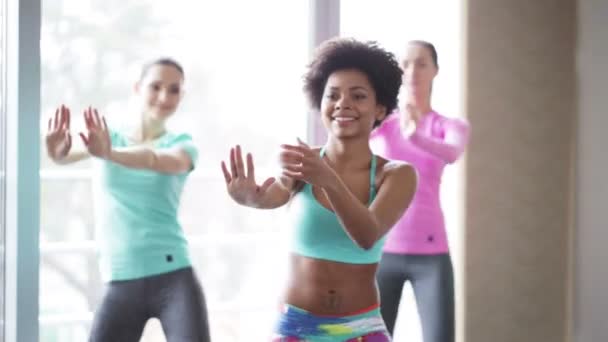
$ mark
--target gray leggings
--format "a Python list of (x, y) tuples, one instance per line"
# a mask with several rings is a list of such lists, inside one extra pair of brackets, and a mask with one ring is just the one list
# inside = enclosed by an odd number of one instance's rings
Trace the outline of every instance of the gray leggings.
[(377, 277), (381, 299), (381, 313), (391, 335), (393, 334), (403, 287), (406, 280), (411, 282), (420, 318), (424, 342), (453, 342), (455, 338), (454, 329), (454, 286), (452, 262), (449, 254), (429, 255), (407, 255), (384, 253), (378, 270)]
[(102, 302), (95, 315), (89, 340), (91, 342), (136, 342), (140, 340), (146, 323), (150, 318), (159, 318), (167, 342), (209, 342), (210, 338), (205, 300), (202, 289), (192, 268), (189, 267), (164, 274), (126, 281), (115, 281), (108, 283)]

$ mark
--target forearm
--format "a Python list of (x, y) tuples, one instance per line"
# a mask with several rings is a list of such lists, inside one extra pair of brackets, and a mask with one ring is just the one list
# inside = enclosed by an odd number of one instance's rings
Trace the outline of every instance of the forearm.
[(113, 148), (107, 158), (108, 160), (125, 167), (135, 169), (144, 169), (153, 170), (155, 164), (158, 158), (154, 150), (146, 147), (130, 147), (126, 148)]
[(343, 228), (353, 241), (360, 247), (364, 249), (370, 249), (380, 237), (380, 224), (374, 215), (367, 206), (362, 203), (356, 198), (339, 177), (337, 177), (333, 185), (323, 189), (335, 213)]
[(436, 137), (416, 132), (411, 137), (412, 143), (422, 149), (447, 163), (454, 163), (463, 154), (469, 139), (470, 127), (466, 122), (458, 120), (443, 123), (443, 133), (441, 137)]
[(457, 160), (461, 153), (462, 153), (461, 149), (457, 146), (452, 145), (435, 138), (425, 136), (418, 134), (414, 134), (411, 140), (414, 145), (440, 159), (447, 163), (451, 163)]
[(89, 153), (86, 151), (75, 151), (70, 153), (64, 157), (60, 159), (56, 159), (52, 158), (49, 153), (49, 158), (55, 163), (59, 165), (67, 165), (75, 163), (81, 161), (90, 157)]

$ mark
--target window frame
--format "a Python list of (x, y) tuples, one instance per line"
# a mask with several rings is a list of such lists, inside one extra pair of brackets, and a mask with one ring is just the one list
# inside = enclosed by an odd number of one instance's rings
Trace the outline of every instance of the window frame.
[(40, 82), (40, 44), (41, 0), (4, 0), (6, 12), (5, 40), (6, 52), (6, 65), (11, 65), (6, 70), (6, 192), (5, 212), (6, 216), (5, 247), (6, 263), (5, 294), (5, 341), (38, 341), (39, 335), (38, 323), (39, 263), (39, 213), (40, 183), (31, 179), (38, 179), (39, 162)]

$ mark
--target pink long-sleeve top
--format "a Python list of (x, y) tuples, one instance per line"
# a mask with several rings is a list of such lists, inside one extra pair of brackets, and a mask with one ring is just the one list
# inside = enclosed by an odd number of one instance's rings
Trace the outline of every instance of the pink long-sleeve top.
[(403, 132), (400, 125), (400, 113), (392, 114), (378, 127), (372, 133), (370, 145), (374, 153), (388, 159), (404, 161), (414, 166), (418, 173), (418, 187), (408, 210), (389, 232), (384, 248), (385, 252), (400, 254), (440, 254), (449, 252), (448, 242), (443, 213), (440, 202), (440, 192), (441, 178), (445, 166), (456, 161), (463, 153), (469, 139), (470, 125), (462, 119), (448, 118), (433, 111), (423, 116), (418, 123), (414, 132), (407, 137)]

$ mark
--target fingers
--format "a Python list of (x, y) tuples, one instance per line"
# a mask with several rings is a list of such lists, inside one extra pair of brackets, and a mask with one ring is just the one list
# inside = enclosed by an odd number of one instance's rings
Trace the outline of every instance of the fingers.
[(97, 128), (101, 128), (102, 126), (102, 122), (99, 115), (97, 110), (94, 108), (89, 107), (90, 112), (92, 110), (95, 125)]
[(89, 142), (84, 133), (80, 132), (79, 135), (81, 138), (85, 146), (88, 146)]
[(299, 152), (285, 150), (280, 152), (279, 157), (279, 161), (283, 164), (298, 164), (302, 163), (303, 158), (303, 154)]
[(255, 180), (255, 171), (254, 169), (253, 158), (251, 153), (249, 153), (246, 155), (247, 173), (246, 178), (247, 176), (247, 178)]
[(304, 170), (304, 166), (300, 164), (288, 164), (284, 166), (283, 165), (283, 170), (286, 170), (292, 172), (298, 173), (302, 173)]
[(298, 172), (293, 172), (285, 169), (282, 171), (282, 175), (285, 176), (289, 177), (296, 180), (303, 180), (303, 176), (302, 174)]
[(93, 109), (90, 105), (84, 112), (85, 123), (88, 130), (100, 129), (102, 125), (101, 126), (101, 121), (98, 114), (96, 109)]
[(225, 181), (227, 185), (231, 182), (232, 178), (230, 174), (224, 161), (221, 162), (221, 167), (225, 180)]
[(55, 114), (49, 120), (47, 124), (47, 128), (49, 132), (56, 131), (65, 130), (69, 130), (70, 126), (70, 118), (69, 109), (63, 105), (62, 105), (55, 110)]
[(243, 160), (241, 145), (237, 145), (230, 150), (230, 163), (231, 175), (232, 179), (240, 177), (250, 179), (255, 179), (255, 170), (252, 153), (248, 153), (246, 156), (246, 161)]
[(304, 142), (298, 137), (297, 136), (297, 141), (299, 145), (308, 149), (310, 149), (310, 146)]
[(56, 129), (59, 130), (64, 128), (65, 127), (66, 117), (66, 108), (63, 104), (61, 107), (61, 109), (59, 115), (59, 119), (57, 123), (56, 124)]
[(108, 130), (107, 122), (106, 121), (105, 117), (102, 116), (102, 129), (107, 132)]
[(62, 106), (63, 126), (61, 127), (69, 131), (70, 127), (70, 112), (68, 107)]
[(83, 114), (85, 122), (85, 127), (86, 125), (87, 130), (90, 130), (94, 127), (90, 113), (88, 109), (85, 109), (84, 113)]
[(236, 164), (236, 156), (235, 149), (233, 148), (231, 148), (230, 153), (230, 162), (231, 172), (232, 178), (236, 178), (238, 175)]
[(68, 150), (71, 149), (72, 144), (72, 140), (71, 135), (69, 132), (70, 131), (66, 131), (65, 136), (66, 134), (66, 143), (67, 141), (66, 145)]
[(243, 160), (242, 155), (242, 153), (240, 145), (237, 145), (236, 148), (236, 161), (237, 175), (241, 177), (246, 177), (245, 173)]
[(259, 185), (258, 191), (262, 193), (266, 192), (271, 185), (275, 182), (275, 178), (274, 177), (270, 177), (272, 178), (268, 178), (260, 187)]
[(57, 130), (59, 123), (60, 115), (63, 110), (63, 106), (60, 108), (59, 108), (56, 110), (53, 122), (53, 130)]
[(280, 147), (285, 150), (293, 152), (297, 152), (303, 155), (308, 155), (311, 151), (311, 149), (307, 147), (303, 146), (298, 146), (286, 144), (281, 144)]

